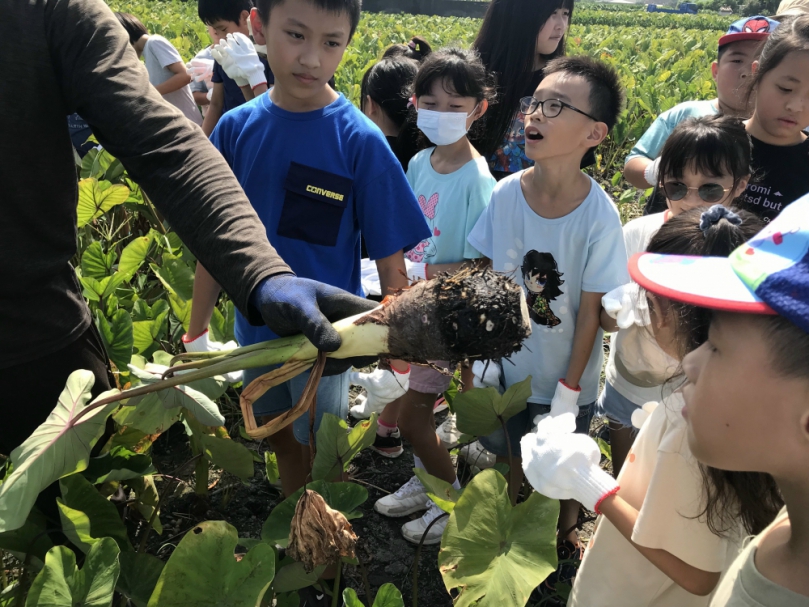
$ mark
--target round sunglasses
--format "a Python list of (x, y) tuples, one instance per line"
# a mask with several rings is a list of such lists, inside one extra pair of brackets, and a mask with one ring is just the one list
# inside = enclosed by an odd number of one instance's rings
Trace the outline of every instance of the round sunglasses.
[(732, 188), (725, 188), (721, 185), (716, 183), (710, 183), (704, 184), (698, 187), (688, 187), (685, 183), (673, 181), (663, 183), (663, 188), (667, 198), (673, 201), (678, 201), (684, 199), (690, 191), (696, 190), (699, 196), (704, 202), (713, 203), (721, 201)]

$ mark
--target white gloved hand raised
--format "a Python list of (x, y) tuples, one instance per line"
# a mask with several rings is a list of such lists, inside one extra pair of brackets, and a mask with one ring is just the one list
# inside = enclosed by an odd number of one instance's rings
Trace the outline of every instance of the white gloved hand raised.
[(575, 434), (575, 416), (569, 412), (556, 416), (550, 415), (540, 421), (535, 431), (524, 436), (521, 440), (522, 467), (526, 477), (536, 491), (550, 498), (575, 500), (599, 514), (599, 506), (602, 500), (618, 491), (619, 486), (612, 476), (600, 468), (601, 453), (597, 443), (587, 435)]
[(386, 370), (379, 367), (371, 373), (354, 372), (350, 373), (350, 383), (364, 388), (367, 394), (367, 399), (364, 406), (370, 413), (380, 413), (386, 405), (404, 395), (409, 388), (410, 368), (402, 374), (394, 369)]
[(650, 187), (656, 187), (658, 184), (658, 175), (660, 162), (661, 158), (657, 157), (645, 167), (644, 172), (644, 178)]
[(209, 83), (211, 80), (213, 72), (214, 60), (208, 59), (199, 59), (195, 58), (186, 64), (187, 73), (191, 76), (194, 82), (204, 82)]
[(227, 45), (224, 49), (231, 57), (236, 67), (238, 67), (247, 79), (251, 88), (267, 83), (264, 66), (260, 60), (253, 44), (248, 37), (238, 32), (227, 35)]
[(223, 39), (211, 48), (211, 53), (214, 58), (220, 65), (227, 75), (229, 77), (234, 80), (239, 87), (249, 86), (249, 80), (242, 70), (236, 64), (233, 58), (228, 51), (229, 47), (227, 39)]
[(492, 360), (487, 361), (475, 361), (472, 366), (473, 378), (473, 384), (475, 388), (480, 388), (493, 387), (502, 393), (502, 387), (500, 382), (501, 370), (500, 364)]
[(609, 316), (615, 319), (619, 329), (625, 329), (635, 325), (643, 327), (650, 325), (648, 302), (637, 283), (631, 282), (616, 288), (602, 296), (602, 306)]
[[(193, 338), (190, 337), (186, 334), (183, 335), (181, 340), (185, 351), (190, 353), (203, 352), (213, 352), (236, 349), (238, 346), (235, 341), (230, 341), (225, 343), (209, 341), (209, 331), (206, 329), (203, 333)], [(229, 383), (237, 383), (243, 380), (243, 370), (226, 373), (225, 377)]]

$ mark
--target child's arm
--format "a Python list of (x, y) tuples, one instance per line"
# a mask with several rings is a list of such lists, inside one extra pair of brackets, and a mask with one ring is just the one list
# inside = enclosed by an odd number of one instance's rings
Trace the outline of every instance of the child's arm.
[(600, 324), (601, 306), (601, 299), (604, 293), (597, 293), (582, 291), (579, 310), (576, 320), (572, 351), (565, 379), (567, 386), (574, 389), (578, 388), (580, 379), (583, 374), (591, 355)]
[(207, 330), (217, 301), (221, 290), (220, 286), (201, 264), (197, 263), (194, 281), (191, 314), (187, 334), (190, 339), (195, 339)]
[(644, 156), (635, 156), (626, 163), (623, 174), (625, 180), (637, 188), (645, 190), (653, 186), (648, 183), (645, 176), (646, 168), (654, 161)]
[(632, 541), (633, 530), (638, 517), (638, 511), (618, 495), (614, 494), (603, 499), (599, 506), (601, 512), (635, 548), (657, 568), (685, 590), (699, 596), (706, 596), (713, 591), (720, 578), (720, 572), (709, 572), (689, 565), (666, 550), (649, 548), (639, 545)]
[(196, 104), (200, 106), (207, 106), (210, 102), (207, 96), (207, 92), (197, 91), (192, 91), (192, 95)]
[(613, 333), (619, 330), (616, 319), (610, 316), (602, 306), (600, 313), (600, 325), (603, 330), (608, 333)]
[(216, 126), (222, 114), (222, 110), (224, 105), (224, 85), (218, 82), (214, 84), (213, 91), (208, 110), (203, 121), (202, 129), (204, 134), (209, 137)]
[(155, 87), (160, 94), (163, 95), (179, 90), (191, 83), (191, 77), (187, 72), (185, 64), (181, 62), (177, 62), (164, 66), (175, 75)]

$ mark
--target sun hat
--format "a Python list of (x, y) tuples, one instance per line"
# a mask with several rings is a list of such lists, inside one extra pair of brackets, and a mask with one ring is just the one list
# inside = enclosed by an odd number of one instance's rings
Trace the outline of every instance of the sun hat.
[(673, 300), (702, 307), (732, 312), (760, 314), (779, 314), (809, 333), (809, 193), (786, 207), (781, 214), (749, 241), (733, 251), (729, 257), (704, 257), (640, 253), (630, 258), (629, 269), (632, 279), (647, 290)]
[(778, 7), (776, 15), (772, 18), (780, 21), (781, 19), (792, 16), (796, 16), (809, 13), (809, 0), (783, 0)]
[[(760, 41), (765, 39), (780, 23), (775, 20), (762, 15), (755, 15), (757, 16), (746, 17), (731, 24), (726, 34), (719, 38), (718, 47), (720, 48), (728, 44), (741, 41), (754, 40)], [(805, 2), (809, 0), (802, 0)]]

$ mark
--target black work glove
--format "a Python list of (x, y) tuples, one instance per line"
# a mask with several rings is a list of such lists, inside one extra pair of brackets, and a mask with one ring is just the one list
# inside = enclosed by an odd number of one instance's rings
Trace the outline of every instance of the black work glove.
[[(322, 352), (335, 352), (341, 346), (341, 337), (330, 323), (374, 309), (380, 304), (354, 295), (336, 287), (305, 278), (300, 278), (290, 274), (284, 274), (265, 279), (257, 285), (250, 297), (250, 304), (258, 310), (269, 329), (281, 337), (302, 333)], [(335, 375), (345, 371), (353, 366), (364, 367), (377, 360), (375, 356), (344, 359), (328, 359), (323, 375)]]

